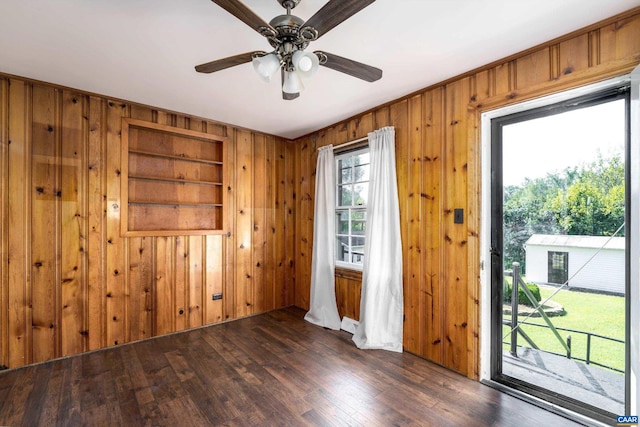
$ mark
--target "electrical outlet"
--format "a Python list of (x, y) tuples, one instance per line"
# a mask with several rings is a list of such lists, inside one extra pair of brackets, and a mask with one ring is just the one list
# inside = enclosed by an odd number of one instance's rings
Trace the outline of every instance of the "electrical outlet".
[(212, 300), (221, 300), (223, 298), (223, 294), (221, 293), (216, 293), (212, 295)]

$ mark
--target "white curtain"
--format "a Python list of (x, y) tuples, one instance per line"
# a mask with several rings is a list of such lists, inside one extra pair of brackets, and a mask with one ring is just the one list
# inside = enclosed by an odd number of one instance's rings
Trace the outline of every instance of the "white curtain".
[(367, 203), (366, 218), (365, 251), (363, 267), (363, 277), (359, 324), (352, 339), (359, 349), (382, 349), (402, 353), (403, 321), (402, 253), (395, 158), (395, 132), (393, 127), (386, 127), (368, 135), (371, 162), (370, 167), (369, 197)]
[(317, 325), (339, 331), (341, 325), (341, 321), (338, 313), (335, 294), (335, 163), (332, 144), (320, 149), (317, 162), (316, 174), (314, 228), (311, 280), (310, 309), (305, 316), (305, 320)]

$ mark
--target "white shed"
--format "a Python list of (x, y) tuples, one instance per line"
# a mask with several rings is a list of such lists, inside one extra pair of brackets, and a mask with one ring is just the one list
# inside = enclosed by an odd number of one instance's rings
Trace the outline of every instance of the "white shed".
[(587, 289), (619, 294), (625, 294), (625, 237), (559, 235), (551, 235), (533, 234), (525, 244), (526, 256), (526, 277), (529, 282), (540, 283), (562, 284), (569, 280), (569, 287)]

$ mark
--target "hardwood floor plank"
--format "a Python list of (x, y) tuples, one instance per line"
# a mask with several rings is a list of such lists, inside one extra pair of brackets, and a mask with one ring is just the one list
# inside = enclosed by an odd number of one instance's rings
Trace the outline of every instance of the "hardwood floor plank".
[[(46, 400), (49, 395), (48, 391), (53, 388), (57, 394), (60, 387), (55, 385), (56, 381), (55, 379), (56, 375), (52, 373), (54, 367), (45, 365), (34, 366), (35, 372), (33, 379), (38, 378), (33, 383), (33, 387), (30, 392), (27, 402), (28, 404), (23, 406), (23, 423), (29, 425), (38, 425), (41, 418), (47, 420), (52, 418), (55, 419), (55, 413), (47, 417), (47, 410), (57, 409), (57, 405), (53, 408), (45, 404)], [(25, 385), (30, 386), (30, 381), (26, 381)], [(12, 425), (8, 423), (7, 425)]]
[(194, 373), (190, 366), (186, 363), (185, 359), (180, 350), (176, 350), (170, 352), (164, 353), (176, 374), (180, 382), (184, 382), (194, 377)]
[[(38, 408), (39, 404), (39, 400), (44, 394), (37, 391), (32, 398), (31, 393), (34, 387), (34, 379), (37, 367), (29, 367), (21, 370), (19, 376), (10, 375), (13, 377), (12, 386), (3, 397), (3, 403), (0, 410), (0, 425), (5, 425), (9, 426), (21, 424), (21, 419), (25, 416), (26, 407), (32, 405)], [(44, 388), (46, 388), (47, 378), (43, 377)], [(35, 411), (34, 415), (39, 415), (38, 411)], [(5, 375), (12, 373), (6, 372)]]
[(570, 421), (540, 409), (444, 368), (409, 354), (358, 350), (352, 342), (350, 335), (342, 331), (330, 331), (305, 322), (303, 310), (288, 308), (230, 322), (165, 336), (0, 373), (0, 425), (47, 426), (51, 425), (124, 426), (273, 426), (447, 426), (451, 425), (506, 426), (573, 425)]

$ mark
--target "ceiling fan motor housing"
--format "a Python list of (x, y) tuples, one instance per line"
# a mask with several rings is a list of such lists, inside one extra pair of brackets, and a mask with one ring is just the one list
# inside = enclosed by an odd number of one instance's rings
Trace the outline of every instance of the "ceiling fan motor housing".
[(283, 40), (293, 41), (299, 37), (299, 28), (303, 25), (305, 21), (298, 17), (290, 14), (280, 15), (272, 19), (269, 23), (277, 32), (277, 38), (281, 38)]
[(312, 27), (302, 27), (305, 21), (294, 15), (287, 14), (277, 16), (268, 23), (276, 32), (276, 34), (268, 38), (269, 42), (279, 57), (286, 65), (287, 70), (292, 70), (291, 59), (292, 54), (296, 51), (303, 51), (308, 47), (309, 41), (313, 40), (317, 37), (317, 33)]

